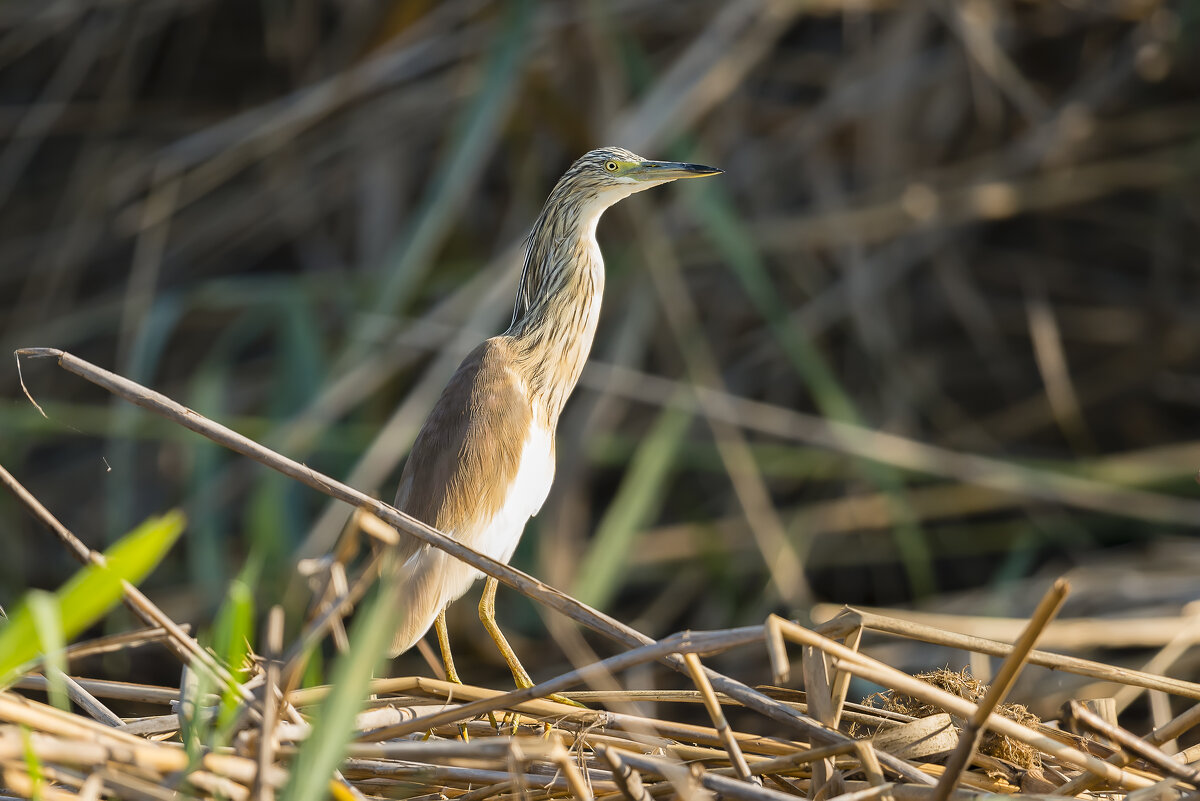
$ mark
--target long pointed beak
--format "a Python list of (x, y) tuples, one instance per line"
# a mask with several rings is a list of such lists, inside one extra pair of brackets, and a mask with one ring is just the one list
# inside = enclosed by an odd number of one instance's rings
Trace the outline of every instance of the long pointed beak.
[(724, 173), (722, 169), (696, 164), (676, 162), (652, 161), (643, 161), (627, 174), (639, 181), (661, 181), (708, 176)]

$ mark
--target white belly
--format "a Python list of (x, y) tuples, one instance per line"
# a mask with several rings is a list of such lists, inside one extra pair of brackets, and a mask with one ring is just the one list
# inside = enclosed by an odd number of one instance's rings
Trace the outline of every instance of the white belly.
[[(504, 563), (509, 561), (518, 544), (528, 520), (539, 511), (547, 496), (554, 476), (553, 435), (544, 429), (535, 427), (526, 440), (517, 472), (502, 506), (490, 519), (467, 530), (447, 531), (449, 535), (476, 550)], [(481, 572), (439, 551), (420, 558), (432, 556), (443, 564), (437, 571), (441, 577), (439, 610), (463, 595), (477, 579), (484, 577)]]
[(499, 561), (506, 563), (510, 560), (528, 520), (540, 510), (549, 492), (554, 476), (553, 434), (536, 426), (531, 431), (524, 445), (518, 470), (502, 506), (480, 531), (471, 535), (464, 531), (460, 538), (476, 549)]

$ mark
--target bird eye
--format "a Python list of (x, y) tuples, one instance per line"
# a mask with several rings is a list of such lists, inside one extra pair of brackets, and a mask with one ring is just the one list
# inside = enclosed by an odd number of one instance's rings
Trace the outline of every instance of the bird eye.
[(605, 169), (610, 172), (615, 172), (618, 167), (617, 163), (614, 161), (608, 161), (605, 165)]

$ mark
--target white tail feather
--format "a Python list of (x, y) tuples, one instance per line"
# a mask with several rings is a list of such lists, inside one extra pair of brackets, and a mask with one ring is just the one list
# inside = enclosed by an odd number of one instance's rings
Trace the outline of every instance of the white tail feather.
[(465, 593), (479, 574), (475, 569), (436, 548), (424, 546), (404, 563), (399, 572), (399, 585), (397, 591), (397, 607), (401, 616), (390, 652), (393, 657), (408, 650), (419, 641), (432, 626), (439, 613), (449, 604)]

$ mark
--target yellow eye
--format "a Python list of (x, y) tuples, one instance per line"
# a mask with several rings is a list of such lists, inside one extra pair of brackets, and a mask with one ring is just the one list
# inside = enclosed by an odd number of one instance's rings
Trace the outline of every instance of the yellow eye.
[(611, 160), (605, 163), (605, 169), (610, 172), (614, 172), (617, 170), (618, 166), (616, 162)]

